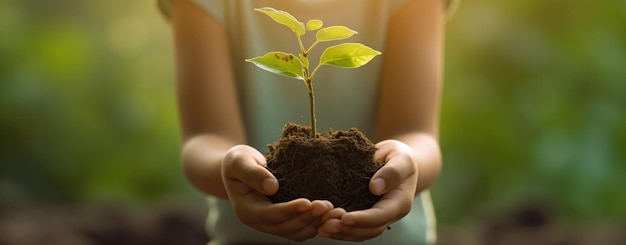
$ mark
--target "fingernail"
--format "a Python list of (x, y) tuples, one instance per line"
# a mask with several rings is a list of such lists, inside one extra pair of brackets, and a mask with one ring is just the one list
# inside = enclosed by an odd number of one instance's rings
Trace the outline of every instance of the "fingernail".
[(271, 188), (272, 190), (274, 184), (274, 180), (270, 178), (266, 179), (265, 179), (262, 184), (262, 188), (266, 195), (267, 194), (272, 194), (271, 192)]
[(373, 185), (375, 194), (381, 194), (385, 188), (385, 182), (382, 178), (378, 178), (372, 181)]

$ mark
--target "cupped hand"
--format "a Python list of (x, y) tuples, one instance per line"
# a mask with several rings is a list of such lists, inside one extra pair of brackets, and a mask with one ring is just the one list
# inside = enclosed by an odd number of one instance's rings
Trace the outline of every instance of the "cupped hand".
[(222, 163), (222, 179), (230, 200), (239, 219), (245, 224), (263, 232), (287, 238), (296, 241), (303, 241), (315, 237), (318, 229), (321, 224), (321, 217), (334, 207), (329, 201), (312, 201), (302, 198), (282, 203), (274, 204), (265, 196), (275, 194), (278, 190), (278, 181), (269, 171), (262, 166), (265, 162), (264, 156), (254, 148), (246, 145), (238, 145), (229, 150)]
[(412, 149), (408, 145), (396, 140), (386, 140), (376, 144), (377, 150), (374, 157), (386, 163), (372, 177), (369, 187), (371, 192), (376, 195), (382, 195), (381, 199), (370, 209), (348, 212), (340, 208), (336, 208), (326, 213), (322, 218), (322, 224), (318, 230), (318, 235), (344, 241), (362, 241), (374, 238), (381, 234), (394, 222), (400, 219), (409, 213), (412, 206), (416, 191), (418, 178), (417, 165)]

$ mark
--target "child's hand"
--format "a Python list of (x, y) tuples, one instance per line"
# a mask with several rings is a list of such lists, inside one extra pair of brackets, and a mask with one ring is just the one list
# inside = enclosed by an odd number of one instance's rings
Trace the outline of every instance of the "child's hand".
[(348, 212), (340, 208), (336, 208), (325, 214), (322, 218), (322, 225), (318, 230), (319, 235), (339, 240), (352, 241), (362, 241), (377, 237), (387, 229), (390, 224), (400, 219), (409, 213), (415, 196), (418, 175), (416, 162), (411, 148), (402, 142), (394, 140), (387, 140), (376, 144), (377, 150), (374, 157), (386, 163), (372, 178), (370, 185), (371, 192), (376, 195), (384, 195), (371, 209)]
[(315, 237), (321, 222), (321, 216), (332, 209), (333, 205), (327, 201), (312, 201), (302, 198), (283, 203), (274, 204), (264, 195), (272, 195), (278, 191), (278, 181), (270, 172), (261, 165), (265, 162), (264, 156), (254, 148), (244, 145), (239, 145), (230, 149), (224, 158), (222, 165), (222, 179), (230, 200), (238, 217), (243, 223), (263, 232), (284, 237), (296, 241), (302, 241)]

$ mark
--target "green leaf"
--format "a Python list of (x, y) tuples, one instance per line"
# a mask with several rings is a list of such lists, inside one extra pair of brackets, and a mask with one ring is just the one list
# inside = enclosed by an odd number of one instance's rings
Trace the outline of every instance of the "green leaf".
[(305, 27), (303, 23), (298, 21), (295, 17), (285, 11), (277, 10), (273, 8), (269, 7), (265, 7), (261, 8), (255, 8), (256, 11), (264, 13), (270, 17), (275, 21), (288, 27), (299, 36), (303, 35), (305, 32)]
[(295, 56), (293, 54), (281, 52), (269, 52), (262, 56), (261, 56), (245, 60), (248, 62), (250, 62), (263, 69), (270, 72), (287, 77), (292, 78), (304, 80), (302, 73), (302, 64), (300, 60)]
[(323, 22), (322, 21), (317, 19), (312, 19), (314, 20), (309, 20), (306, 25), (306, 29), (310, 31), (318, 30), (319, 29), (323, 26)]
[(359, 67), (366, 64), (370, 61), (376, 56), (381, 54), (380, 52), (373, 49), (369, 47), (359, 43), (344, 43), (327, 48), (322, 54), (320, 60), (320, 64), (322, 65), (326, 64), (346, 68), (354, 68)]
[(348, 38), (352, 36), (357, 33), (357, 32), (348, 28), (344, 26), (331, 26), (319, 30), (316, 34), (316, 37), (318, 42), (327, 41), (339, 40)]

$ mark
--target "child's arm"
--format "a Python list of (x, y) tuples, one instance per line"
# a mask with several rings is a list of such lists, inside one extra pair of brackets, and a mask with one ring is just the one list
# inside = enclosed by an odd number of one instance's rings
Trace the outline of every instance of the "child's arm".
[(245, 135), (235, 89), (227, 38), (221, 26), (196, 5), (187, 0), (176, 0), (172, 2), (171, 17), (175, 48), (178, 109), (183, 142), (182, 155), (182, 164), (187, 178), (196, 188), (207, 194), (227, 199), (226, 191), (222, 183), (221, 172), (221, 161), (228, 150), (235, 145), (245, 143)]
[(438, 140), (438, 116), (441, 91), (444, 23), (445, 19), (444, 1), (414, 0), (409, 2), (392, 17), (385, 50), (383, 50), (383, 72), (377, 124), (377, 139), (381, 141), (377, 145), (378, 150), (375, 156), (384, 160), (387, 164), (374, 175), (370, 184), (370, 188), (374, 194), (384, 194), (381, 200), (371, 209), (347, 213), (340, 209), (333, 210), (323, 217), (325, 222), (318, 234), (341, 240), (358, 241), (374, 238), (379, 235), (392, 223), (400, 219), (410, 212), (415, 195), (428, 188), (438, 176), (441, 168), (441, 156)]
[(274, 194), (278, 189), (278, 183), (274, 176), (261, 165), (265, 160), (262, 154), (252, 147), (245, 145), (246, 139), (235, 87), (231, 64), (228, 39), (224, 29), (200, 8), (188, 0), (172, 0), (171, 18), (173, 29), (176, 55), (178, 103), (183, 145), (182, 150), (182, 164), (187, 179), (198, 189), (207, 194), (230, 200), (240, 220), (246, 224), (261, 231), (299, 241), (315, 236), (320, 222), (319, 216), (333, 208), (328, 201), (311, 201), (304, 199), (273, 205), (264, 195)]

